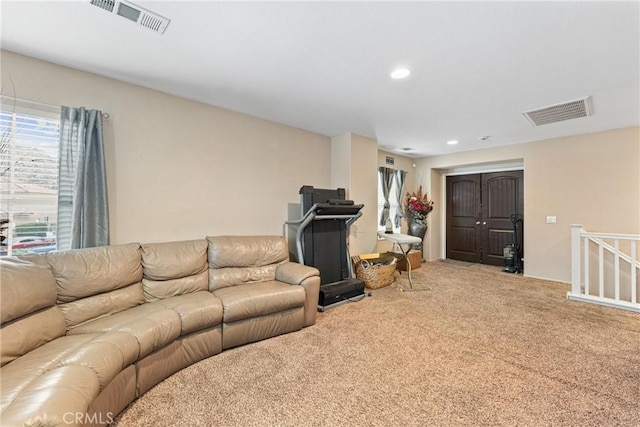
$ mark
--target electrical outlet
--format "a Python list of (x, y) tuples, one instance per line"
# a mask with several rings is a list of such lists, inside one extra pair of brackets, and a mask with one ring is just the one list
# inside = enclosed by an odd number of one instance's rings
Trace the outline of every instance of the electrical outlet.
[(557, 217), (555, 216), (547, 216), (546, 219), (547, 224), (556, 224), (557, 222)]

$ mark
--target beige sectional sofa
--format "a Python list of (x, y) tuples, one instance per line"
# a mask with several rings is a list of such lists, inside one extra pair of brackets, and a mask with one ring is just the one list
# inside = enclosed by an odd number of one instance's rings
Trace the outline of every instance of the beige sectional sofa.
[(0, 385), (2, 394), (0, 420), (2, 426), (106, 425), (133, 400), (176, 371), (226, 349), (297, 330), (315, 323), (320, 279), (317, 269), (288, 261), (288, 249), (284, 239), (276, 236), (217, 236), (201, 240), (147, 244), (129, 244), (0, 259), (1, 309), (0, 348), (1, 354)]

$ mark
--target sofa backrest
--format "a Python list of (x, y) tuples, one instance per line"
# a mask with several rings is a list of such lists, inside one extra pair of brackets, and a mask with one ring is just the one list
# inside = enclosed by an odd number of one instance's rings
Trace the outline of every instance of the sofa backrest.
[(53, 275), (44, 257), (40, 256), (27, 256), (23, 257), (0, 257), (0, 348), (1, 356), (0, 367), (36, 348), (65, 334), (65, 320), (62, 312), (56, 305), (56, 283)]
[(210, 291), (230, 286), (240, 285), (246, 283), (274, 280), (277, 266), (289, 260), (288, 248), (285, 239), (280, 236), (216, 236), (207, 238), (208, 243), (209, 287)]
[(145, 244), (141, 246), (143, 273), (142, 281), (145, 300), (152, 301), (208, 289), (208, 280), (207, 257), (208, 242), (204, 239), (198, 240), (165, 243)]
[(47, 253), (47, 257), (57, 284), (57, 302), (65, 316), (67, 331), (89, 321), (113, 314), (138, 305), (144, 302), (142, 283), (142, 271), (140, 244), (135, 243)]

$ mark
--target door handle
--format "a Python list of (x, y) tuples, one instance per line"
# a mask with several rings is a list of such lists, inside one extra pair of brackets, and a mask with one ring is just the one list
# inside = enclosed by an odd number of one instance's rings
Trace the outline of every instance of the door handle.
[(481, 224), (485, 225), (488, 223), (485, 221)]
[(476, 225), (480, 225), (481, 222), (480, 221), (476, 221), (475, 225), (476, 223)]

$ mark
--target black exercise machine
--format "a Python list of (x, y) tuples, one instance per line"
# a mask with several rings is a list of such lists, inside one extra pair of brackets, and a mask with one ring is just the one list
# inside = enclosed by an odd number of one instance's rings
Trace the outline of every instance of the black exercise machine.
[(318, 310), (323, 311), (328, 308), (348, 302), (357, 301), (371, 294), (364, 290), (364, 282), (353, 277), (353, 270), (347, 242), (350, 226), (362, 216), (361, 209), (365, 206), (345, 199), (345, 189), (339, 188), (335, 190), (325, 189), (316, 189), (311, 186), (303, 186), (300, 190), (302, 217), (299, 219), (286, 221), (285, 224), (296, 227), (296, 250), (297, 262), (317, 268), (320, 272), (321, 282)]

